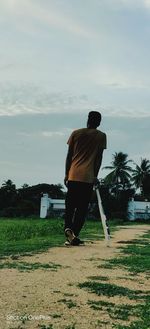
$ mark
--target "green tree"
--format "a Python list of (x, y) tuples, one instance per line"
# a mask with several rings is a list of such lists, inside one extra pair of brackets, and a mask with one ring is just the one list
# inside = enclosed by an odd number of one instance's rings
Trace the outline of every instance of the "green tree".
[(0, 208), (1, 210), (5, 208), (12, 207), (14, 206), (16, 198), (17, 193), (16, 186), (9, 178), (8, 180), (3, 183), (1, 188), (0, 189)]
[(30, 186), (26, 183), (24, 183), (21, 188), (24, 189), (28, 188)]
[(124, 190), (131, 187), (131, 185), (130, 181), (131, 177), (130, 172), (132, 172), (132, 169), (130, 165), (129, 167), (129, 163), (132, 163), (133, 161), (128, 159), (128, 155), (122, 152), (115, 152), (113, 155), (113, 159), (111, 163), (113, 165), (104, 167), (103, 169), (108, 169), (112, 171), (106, 176), (104, 180), (106, 184), (108, 184), (110, 187), (112, 192), (117, 196), (118, 196), (119, 190)]
[(140, 188), (141, 194), (143, 190), (143, 182), (145, 182), (148, 175), (149, 177), (150, 173), (150, 162), (149, 160), (145, 158), (143, 160), (141, 157), (141, 161), (140, 165), (135, 164), (135, 169), (132, 170), (132, 180), (134, 184), (137, 189)]
[(16, 189), (16, 188), (15, 184), (9, 179), (3, 183), (1, 188), (0, 189), (0, 217), (13, 217), (20, 216), (18, 217), (25, 216), (23, 217), (29, 216), (36, 215), (34, 216), (39, 216), (40, 208), (40, 203), (41, 197), (43, 193), (48, 193), (49, 197), (56, 199), (64, 199), (65, 197), (65, 193), (63, 190), (63, 186), (60, 184), (55, 185), (53, 184), (39, 184), (32, 186), (27, 185), (29, 184), (23, 184), (22, 188)]
[(12, 192), (16, 191), (16, 185), (11, 181), (13, 180), (7, 179), (9, 180), (5, 181), (4, 182), (2, 185), (2, 189), (8, 192)]
[(142, 188), (142, 192), (145, 198), (146, 197), (150, 202), (150, 174), (148, 174), (148, 176), (147, 174), (143, 180)]

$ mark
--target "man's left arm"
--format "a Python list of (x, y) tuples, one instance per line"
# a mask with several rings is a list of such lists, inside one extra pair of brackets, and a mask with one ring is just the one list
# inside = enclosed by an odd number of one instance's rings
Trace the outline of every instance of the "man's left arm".
[(69, 144), (68, 151), (66, 159), (65, 169), (65, 173), (64, 184), (67, 186), (68, 177), (70, 168), (71, 167), (73, 152), (73, 147), (70, 145)]

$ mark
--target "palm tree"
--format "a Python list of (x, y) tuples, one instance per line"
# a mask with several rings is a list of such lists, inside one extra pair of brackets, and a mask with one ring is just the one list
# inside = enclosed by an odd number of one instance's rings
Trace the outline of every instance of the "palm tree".
[(140, 189), (142, 193), (143, 187), (143, 181), (144, 181), (146, 177), (150, 175), (150, 162), (149, 160), (145, 158), (143, 160), (141, 157), (141, 161), (140, 165), (134, 164), (136, 165), (135, 169), (132, 170), (132, 179), (136, 187), (136, 188), (140, 188)]
[(130, 187), (130, 181), (131, 177), (130, 173), (132, 170), (132, 168), (127, 164), (133, 161), (132, 160), (128, 160), (128, 155), (122, 152), (115, 152), (113, 155), (113, 159), (111, 163), (113, 165), (104, 167), (103, 169), (107, 169), (112, 170), (105, 178), (105, 183), (111, 186), (112, 190), (115, 190), (116, 193), (115, 193), (117, 197), (119, 190), (119, 188), (124, 189), (127, 187)]

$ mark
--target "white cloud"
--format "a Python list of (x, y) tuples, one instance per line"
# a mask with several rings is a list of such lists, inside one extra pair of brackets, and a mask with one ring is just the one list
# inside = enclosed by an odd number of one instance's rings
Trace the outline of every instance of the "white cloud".
[(150, 0), (144, 0), (144, 3), (145, 7), (149, 8), (150, 10)]
[(5, 85), (1, 84), (0, 89), (1, 89), (0, 108), (0, 116), (14, 116), (23, 114), (27, 115), (34, 114), (63, 113), (67, 113), (77, 111), (84, 111), (89, 109), (91, 105), (88, 99), (85, 95), (78, 95), (78, 96), (68, 93), (62, 93), (58, 92), (52, 93), (41, 87), (35, 85), (29, 84), (20, 84), (15, 85), (10, 83)]
[(43, 137), (49, 137), (47, 138), (51, 137), (49, 138), (54, 137), (61, 137), (65, 135), (65, 133), (60, 131), (43, 131), (42, 134)]
[(140, 152), (135, 153), (132, 157), (135, 163), (137, 163), (139, 166), (141, 162), (141, 158), (144, 159), (144, 158), (149, 159), (150, 159), (150, 152), (143, 152), (143, 149), (142, 152), (142, 156), (138, 153)]
[(127, 108), (123, 106), (114, 107), (116, 106), (112, 107), (106, 107), (101, 109), (100, 107), (98, 108), (101, 112), (103, 116), (108, 117), (126, 118), (150, 118), (150, 114), (149, 110), (143, 109), (144, 108), (139, 109), (139, 108), (137, 109), (129, 107)]
[(13, 8), (17, 3), (19, 1), (15, 0), (1, 0), (0, 4), (0, 8), (2, 9), (6, 9), (9, 10)]
[(17, 165), (15, 162), (7, 161), (0, 161), (0, 165), (3, 166), (14, 167), (18, 167), (16, 166), (23, 164), (20, 162), (21, 163), (17, 162)]
[[(99, 96), (94, 97), (80, 94), (62, 93), (58, 92), (52, 93), (49, 92), (45, 89), (35, 85), (30, 84), (28, 85), (25, 84), (16, 86), (9, 84), (4, 87), (1, 83), (0, 87), (1, 91), (0, 106), (0, 116), (9, 116), (30, 115), (60, 113), (88, 113), (91, 109), (101, 111), (104, 116), (135, 117), (150, 117), (149, 109), (143, 107), (132, 106), (124, 104), (123, 101), (118, 105), (113, 104), (110, 106), (106, 99), (103, 103), (99, 97)], [(107, 83), (106, 86), (112, 89), (112, 85), (113, 80), (109, 79), (105, 80), (102, 79), (101, 84), (104, 88), (104, 82)], [(51, 137), (51, 131), (47, 136)], [(89, 78), (92, 80), (92, 74)], [(93, 79), (95, 79), (94, 73), (93, 75)]]
[(17, 132), (17, 135), (29, 138), (35, 138), (39, 137), (42, 138), (40, 137), (47, 138), (58, 138), (56, 137), (60, 138), (65, 136), (71, 133), (72, 131), (72, 129), (70, 128), (64, 128), (58, 131), (51, 130), (45, 131), (29, 132), (23, 131)]
[[(27, 19), (30, 25), (29, 19), (33, 19), (32, 20), (33, 27), (36, 21), (37, 21), (48, 27), (52, 27), (61, 31), (65, 31), (83, 38), (91, 38), (95, 36), (95, 32), (87, 26), (84, 26), (81, 22), (70, 17), (64, 13), (54, 7), (54, 2), (50, 1), (48, 5), (43, 5), (43, 2), (39, 3), (32, 0), (2, 0), (1, 5), (0, 3), (0, 8), (5, 10), (9, 16), (13, 18), (16, 25), (25, 31), (27, 28), (27, 33), (29, 33)], [(15, 18), (16, 15), (17, 21)]]
[(150, 9), (150, 0), (95, 0), (98, 6), (102, 8), (108, 8), (111, 12), (115, 11), (115, 12), (124, 10), (125, 9), (134, 11), (138, 9), (138, 10), (145, 9)]
[(119, 9), (129, 7), (133, 7), (138, 4), (139, 1), (142, 1), (140, 0), (95, 0), (98, 6), (99, 5), (101, 7), (106, 6), (104, 7), (109, 7), (110, 10), (115, 10), (115, 11)]
[(44, 137), (52, 138), (55, 137), (63, 137), (69, 134), (71, 134), (72, 130), (72, 128), (63, 128), (62, 130), (58, 131), (44, 131), (40, 134)]
[[(96, 33), (91, 28), (94, 16), (98, 33), (104, 30), (105, 42), (98, 43), (92, 42), (81, 49), (81, 44), (79, 41), (79, 48), (76, 48), (77, 56), (73, 54), (74, 46), (74, 37), (70, 47), (66, 49), (61, 33), (58, 36), (61, 45), (52, 45), (54, 50), (50, 51), (46, 57), (44, 53), (38, 51), (45, 45), (44, 41), (41, 45), (41, 38), (38, 39), (40, 45), (37, 45), (37, 38), (33, 44), (33, 51), (29, 48), (30, 56), (28, 57), (25, 50), (20, 47), (16, 50), (16, 55), (10, 52), (10, 48), (5, 49), (4, 58), (0, 68), (2, 71), (9, 71), (8, 75), (4, 72), (2, 79), (12, 80), (12, 85), (5, 89), (1, 85), (0, 112), (0, 116), (11, 116), (37, 114), (86, 112), (94, 108), (102, 111), (105, 115), (134, 116), (149, 116), (148, 109), (144, 109), (146, 102), (140, 110), (137, 96), (137, 106), (132, 106), (132, 102), (128, 101), (128, 106), (123, 104), (128, 92), (133, 90), (134, 94), (143, 93), (147, 97), (150, 87), (150, 80), (148, 72), (148, 62), (146, 58), (147, 53), (138, 51), (147, 47), (146, 43), (135, 45), (134, 38), (130, 38), (129, 33), (125, 39), (124, 31), (118, 31), (118, 23), (114, 24), (111, 32), (106, 23), (110, 20), (110, 27), (115, 17), (111, 11), (112, 6), (130, 6), (134, 7), (139, 6), (139, 3), (144, 6), (149, 5), (150, 0), (129, 0), (101, 0), (97, 1), (101, 6), (110, 4), (110, 10), (105, 12), (102, 22), (98, 26), (98, 18), (102, 17), (95, 14), (95, 0), (93, 6), (92, 18), (88, 28), (80, 18), (75, 19), (72, 11), (72, 16), (69, 14), (70, 6), (66, 12), (55, 7), (55, 1), (21, 0), (1, 0), (0, 4), (0, 8), (5, 7), (10, 15), (17, 23), (19, 27), (23, 25), (25, 30), (28, 29), (32, 21), (34, 28), (43, 32), (42, 24), (59, 30), (59, 32), (66, 31), (75, 35), (85, 37), (90, 37)], [(116, 96), (108, 102), (106, 92), (122, 94), (122, 98), (119, 105)], [(25, 81), (35, 81), (39, 83), (38, 87), (32, 85), (32, 83), (24, 86), (19, 81), (21, 78)], [(18, 79), (18, 87), (13, 87), (13, 80), (15, 76)], [(53, 86), (57, 93), (49, 92)], [(81, 89), (89, 96), (83, 97)], [(46, 82), (48, 86), (46, 91), (43, 86)], [(91, 1), (87, 1), (87, 11), (90, 11), (88, 5)], [(60, 93), (59, 90), (67, 90), (67, 92)], [(28, 17), (30, 22), (28, 27), (27, 21)], [(96, 96), (91, 98), (92, 93)], [(103, 102), (100, 99), (102, 94)], [(79, 10), (81, 5), (77, 5)], [(10, 58), (6, 56), (10, 53)], [(108, 18), (105, 17), (108, 12)], [(14, 64), (11, 64), (11, 59)]]
[(94, 84), (102, 86), (109, 86), (113, 88), (120, 88), (127, 89), (131, 88), (142, 89), (150, 89), (150, 80), (148, 75), (147, 77), (140, 75), (140, 72), (136, 71), (131, 72), (133, 71), (126, 70), (121, 66), (119, 67), (103, 63), (104, 64), (100, 65), (94, 66), (87, 70), (86, 77), (88, 80), (93, 82)]

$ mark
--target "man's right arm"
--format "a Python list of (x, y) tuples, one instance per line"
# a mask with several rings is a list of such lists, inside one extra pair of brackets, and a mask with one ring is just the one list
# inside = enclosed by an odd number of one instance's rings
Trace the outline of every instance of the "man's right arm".
[(98, 173), (99, 172), (102, 162), (104, 148), (105, 150), (107, 147), (107, 137), (105, 133), (103, 133), (103, 142), (101, 143), (101, 147), (100, 147), (95, 160), (94, 169), (94, 173), (96, 179), (98, 175)]
[(101, 149), (98, 153), (96, 159), (95, 158), (94, 171), (94, 175), (96, 179), (98, 175), (98, 173), (99, 171), (101, 166), (103, 154), (104, 149)]

